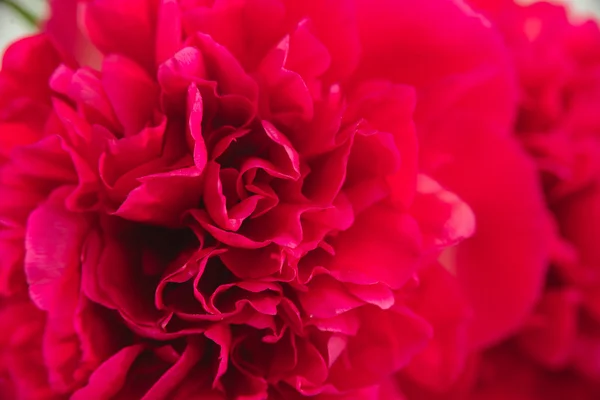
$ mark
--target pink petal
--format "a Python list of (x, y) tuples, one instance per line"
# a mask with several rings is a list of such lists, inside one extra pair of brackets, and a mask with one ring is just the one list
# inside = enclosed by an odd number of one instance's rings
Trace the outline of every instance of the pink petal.
[[(495, 341), (516, 329), (530, 313), (542, 287), (549, 256), (551, 229), (533, 168), (531, 164), (512, 139), (491, 134), (483, 135), (474, 133), (478, 138), (465, 139), (471, 144), (457, 155), (456, 162), (446, 168), (438, 179), (456, 193), (470, 205), (477, 221), (477, 232), (473, 237), (461, 243), (456, 249), (455, 256), (448, 268), (455, 271), (474, 310), (473, 335), (472, 345), (476, 347)], [(498, 199), (502, 199), (499, 213)]]
[(248, 197), (229, 209), (227, 205), (227, 200), (223, 194), (223, 189), (220, 174), (221, 170), (217, 163), (211, 161), (208, 165), (205, 174), (205, 179), (204, 202), (207, 211), (217, 225), (226, 230), (237, 231), (245, 219), (249, 217), (255, 209), (258, 201), (258, 196)]
[(201, 171), (205, 168), (207, 161), (207, 148), (202, 134), (203, 106), (203, 101), (200, 92), (196, 86), (192, 84), (189, 85), (188, 90), (187, 106), (189, 114), (188, 128), (191, 136), (194, 141), (193, 148), (193, 152), (194, 162), (197, 168)]
[(344, 390), (361, 388), (381, 382), (384, 378), (397, 371), (408, 363), (412, 357), (423, 348), (432, 335), (432, 331), (427, 322), (401, 306), (394, 309), (385, 311), (374, 308), (365, 308), (361, 313), (361, 327), (357, 335), (349, 340), (345, 354), (340, 355), (337, 361), (330, 370), (330, 378), (337, 388)]
[(116, 54), (130, 57), (149, 71), (154, 70), (155, 60), (155, 51), (156, 15), (157, 11), (155, 2), (150, 0), (135, 0), (124, 3), (118, 0), (93, 0), (85, 4), (84, 13), (84, 26), (87, 34), (94, 45), (104, 54)]
[(161, 0), (158, 15), (156, 34), (156, 61), (158, 65), (174, 55), (177, 50), (181, 47), (182, 29), (181, 16), (177, 0)]
[(330, 277), (323, 275), (312, 280), (308, 285), (308, 290), (304, 292), (298, 292), (298, 298), (303, 310), (307, 314), (308, 318), (330, 318), (347, 312), (363, 305), (364, 302), (353, 296), (341, 283)]
[(56, 301), (60, 300), (58, 283), (63, 279), (65, 275), (77, 270), (79, 265), (83, 237), (89, 228), (89, 222), (82, 216), (66, 212), (63, 207), (64, 197), (64, 190), (55, 192), (46, 203), (32, 212), (28, 221), (28, 226), (25, 241), (25, 270), (29, 286), (30, 296), (37, 306), (45, 310), (51, 309)]
[(120, 390), (124, 385), (130, 368), (140, 354), (143, 350), (143, 345), (134, 345), (123, 349), (105, 362), (92, 374), (87, 385), (75, 392), (71, 398), (74, 400), (81, 400), (92, 399), (107, 400), (118, 394)]
[(342, 279), (365, 284), (371, 284), (382, 283), (392, 288), (399, 288), (412, 276), (419, 264), (421, 253), (421, 235), (416, 223), (409, 215), (381, 206), (375, 206), (361, 214), (350, 229), (339, 234), (332, 242), (336, 255), (329, 268), (337, 274)]
[(239, 248), (229, 248), (225, 253), (221, 255), (221, 259), (230, 271), (240, 278), (245, 279), (251, 279), (264, 278), (272, 275), (282, 270), (283, 267), (284, 257), (276, 245), (270, 245), (261, 249), (251, 250)]
[(437, 182), (424, 175), (418, 175), (417, 196), (411, 208), (411, 214), (417, 219), (429, 242), (435, 247), (440, 248), (455, 245), (473, 235), (475, 231), (475, 216), (469, 206), (453, 193), (443, 189)]
[[(115, 211), (115, 215), (134, 221), (170, 226), (180, 226), (185, 212), (196, 207), (199, 203), (201, 194), (201, 175), (195, 166), (170, 172), (140, 178), (141, 185), (132, 191), (120, 207)], [(185, 192), (188, 196), (182, 196)]]
[(202, 350), (199, 344), (190, 339), (185, 349), (178, 360), (163, 374), (160, 377), (144, 395), (143, 400), (158, 399), (167, 399), (170, 395), (178, 386), (181, 383), (188, 378), (188, 375), (194, 366), (198, 363), (202, 356)]
[(158, 89), (156, 84), (138, 64), (122, 56), (112, 55), (105, 58), (102, 65), (102, 84), (119, 120), (123, 126), (125, 136), (135, 135), (149, 123), (158, 104)]

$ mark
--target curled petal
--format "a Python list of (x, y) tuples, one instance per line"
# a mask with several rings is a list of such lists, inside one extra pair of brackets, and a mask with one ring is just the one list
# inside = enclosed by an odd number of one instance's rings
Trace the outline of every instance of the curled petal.
[(123, 56), (112, 55), (105, 58), (102, 65), (102, 83), (107, 96), (110, 100), (116, 114), (124, 129), (125, 136), (135, 135), (146, 126), (158, 104), (158, 89), (156, 84), (140, 66)]
[(72, 395), (72, 399), (77, 400), (82, 400), (91, 398), (106, 399), (110, 398), (116, 395), (123, 386), (127, 377), (128, 370), (143, 350), (143, 345), (134, 345), (123, 349), (100, 366), (91, 376), (87, 385), (77, 391)]
[[(128, 197), (119, 208), (115, 211), (115, 215), (134, 221), (170, 226), (180, 226), (185, 212), (195, 207), (200, 201), (202, 176), (195, 166), (171, 172), (153, 175), (140, 178), (141, 185), (129, 193)], [(181, 193), (188, 193), (194, 195), (182, 196)]]

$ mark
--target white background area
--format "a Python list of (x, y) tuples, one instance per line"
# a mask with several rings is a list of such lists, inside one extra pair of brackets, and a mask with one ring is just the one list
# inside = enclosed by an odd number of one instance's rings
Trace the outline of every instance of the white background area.
[[(0, 54), (3, 54), (3, 51), (9, 43), (22, 36), (33, 32), (34, 28), (18, 14), (16, 13), (10, 8), (0, 2)], [(36, 15), (40, 16), (46, 14), (46, 0), (14, 0), (14, 2), (19, 4)]]

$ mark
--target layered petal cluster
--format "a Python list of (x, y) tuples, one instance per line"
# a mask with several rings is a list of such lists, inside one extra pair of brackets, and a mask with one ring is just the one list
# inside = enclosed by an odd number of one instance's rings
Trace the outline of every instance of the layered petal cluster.
[[(2, 244), (7, 248), (2, 270), (7, 294), (22, 295), (25, 305), (36, 310), (36, 331), (18, 341), (19, 333), (7, 333), (7, 372), (16, 396), (26, 398), (33, 385), (12, 360), (23, 346), (40, 353), (34, 363), (41, 368), (39, 391), (76, 398), (191, 398), (290, 398), (308, 396), (377, 396), (380, 382), (406, 365), (427, 343), (433, 332), (426, 313), (408, 300), (421, 270), (434, 262), (441, 250), (472, 234), (475, 219), (467, 205), (417, 169), (417, 139), (412, 118), (416, 97), (412, 87), (383, 79), (350, 79), (358, 64), (360, 45), (353, 7), (335, 3), (270, 2), (130, 2), (94, 1), (84, 4), (84, 30), (102, 56), (98, 66), (79, 64), (60, 54), (44, 34), (17, 43), (8, 51), (3, 72), (11, 80), (11, 63), (21, 61), (14, 74), (44, 65), (45, 71), (32, 70), (42, 94), (19, 91), (6, 107), (6, 121), (24, 129), (31, 123), (31, 140), (9, 147), (2, 170)], [(44, 109), (39, 121), (19, 120), (7, 113), (23, 99)], [(47, 52), (55, 56), (50, 62), (39, 58)], [(7, 127), (5, 137), (12, 138), (13, 127)], [(2, 306), (12, 313), (10, 298)]]
[(17, 399), (59, 398), (88, 399), (340, 399), (419, 398), (421, 391), (441, 392), (451, 386), (469, 364), (469, 353), (505, 337), (527, 317), (541, 286), (547, 261), (548, 224), (534, 168), (510, 133), (516, 97), (512, 71), (503, 41), (486, 20), (459, 1), (326, 0), (54, 0), (55, 11), (44, 33), (19, 41), (7, 50), (0, 76), (0, 318), (11, 326), (0, 334), (0, 390)]

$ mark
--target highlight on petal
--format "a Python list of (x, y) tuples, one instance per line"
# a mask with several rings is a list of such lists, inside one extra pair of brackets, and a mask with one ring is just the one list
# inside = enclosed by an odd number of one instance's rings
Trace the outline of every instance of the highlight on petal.
[[(456, 249), (449, 268), (454, 271), (474, 309), (473, 335), (472, 346), (477, 347), (492, 343), (514, 331), (530, 313), (540, 293), (549, 257), (550, 227), (547, 212), (543, 206), (540, 190), (531, 164), (511, 138), (490, 135), (486, 138), (472, 139), (468, 149), (469, 155), (459, 152), (455, 162), (438, 175), (438, 179), (460, 196), (470, 205), (477, 221), (477, 230), (475, 235), (461, 243)], [(502, 212), (498, 213), (497, 198), (502, 198)], [(479, 169), (486, 165), (485, 172)]]
[(419, 175), (417, 183), (417, 196), (410, 210), (420, 223), (422, 229), (426, 232), (427, 238), (436, 247), (443, 247), (455, 245), (472, 236), (476, 230), (475, 215), (469, 206), (453, 193), (443, 189), (439, 184), (432, 179), (424, 175)]
[(28, 221), (28, 228), (25, 240), (25, 269), (29, 286), (30, 296), (39, 308), (47, 310), (53, 306), (53, 302), (59, 300), (63, 293), (55, 291), (60, 288), (61, 280), (78, 269), (79, 263), (79, 249), (82, 245), (82, 239), (89, 228), (89, 223), (84, 217), (67, 212), (62, 206), (65, 190), (53, 193), (46, 204), (37, 208), (31, 215)]

